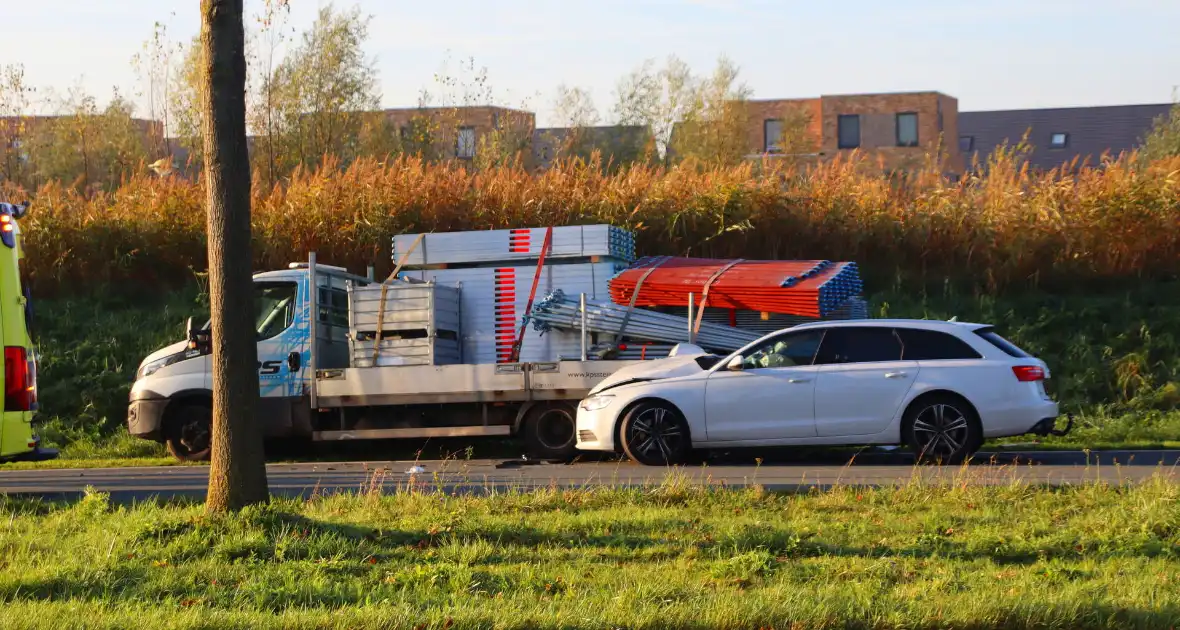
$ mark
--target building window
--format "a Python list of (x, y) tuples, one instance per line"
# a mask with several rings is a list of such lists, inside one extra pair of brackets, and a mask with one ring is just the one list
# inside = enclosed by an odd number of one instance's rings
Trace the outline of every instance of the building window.
[(475, 131), (474, 127), (459, 127), (456, 145), (456, 157), (463, 159), (470, 159), (474, 157), (476, 145), (475, 138)]
[(1051, 135), (1050, 142), (1050, 148), (1058, 149), (1065, 148), (1068, 144), (1068, 134), (1063, 132), (1056, 132)]
[(782, 148), (781, 144), (783, 133), (783, 124), (781, 120), (775, 119), (769, 119), (764, 121), (764, 151), (767, 153), (782, 153)]
[(965, 153), (970, 152), (974, 150), (974, 137), (969, 135), (959, 136), (959, 147), (961, 152)]
[(898, 113), (896, 116), (896, 136), (897, 146), (904, 147), (914, 147), (918, 146), (918, 117), (917, 113), (908, 112), (910, 113)]
[(853, 149), (860, 147), (860, 122), (859, 115), (838, 115), (838, 149)]

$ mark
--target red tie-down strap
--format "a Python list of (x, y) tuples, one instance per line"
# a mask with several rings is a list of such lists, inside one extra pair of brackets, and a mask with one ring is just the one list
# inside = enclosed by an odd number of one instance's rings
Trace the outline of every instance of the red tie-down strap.
[(527, 326), (539, 281), (552, 240), (553, 229), (550, 225), (546, 231), (532, 285), (518, 334), (514, 342), (508, 363), (518, 363), (524, 334)]

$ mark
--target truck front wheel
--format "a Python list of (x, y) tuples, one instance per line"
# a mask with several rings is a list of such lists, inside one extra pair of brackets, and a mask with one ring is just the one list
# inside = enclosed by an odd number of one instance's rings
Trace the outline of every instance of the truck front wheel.
[(568, 461), (577, 454), (576, 443), (576, 409), (570, 404), (554, 402), (539, 404), (529, 410), (522, 424), (523, 436), (531, 456), (544, 460)]
[(209, 459), (211, 448), (211, 408), (205, 403), (186, 403), (171, 414), (166, 425), (166, 444), (168, 452), (180, 461), (204, 461)]

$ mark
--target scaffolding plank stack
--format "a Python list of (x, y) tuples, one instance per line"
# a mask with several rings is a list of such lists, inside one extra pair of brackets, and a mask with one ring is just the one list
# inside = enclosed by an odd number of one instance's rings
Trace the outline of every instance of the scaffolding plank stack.
[[(400, 273), (402, 277), (460, 287), (462, 313), (462, 344), (465, 361), (473, 363), (506, 362), (523, 317), (536, 268), (535, 264), (484, 268), (411, 270)], [(620, 262), (547, 265), (542, 269), (537, 292), (538, 298), (559, 289), (575, 295), (585, 293), (588, 299), (609, 300), (608, 280), (626, 265)], [(580, 333), (562, 331), (545, 335), (529, 330), (524, 334), (519, 361), (551, 361), (563, 356), (577, 356), (580, 352)]]
[[(409, 250), (404, 266), (409, 269), (445, 266), (491, 266), (536, 261), (539, 257), (547, 227), (424, 234), (421, 244), (410, 250), (419, 234), (397, 235), (393, 237), (392, 259), (396, 262)], [(627, 263), (635, 260), (635, 242), (632, 234), (626, 230), (610, 225), (595, 225), (554, 227), (552, 243), (547, 259), (553, 261), (590, 261), (607, 259)]]

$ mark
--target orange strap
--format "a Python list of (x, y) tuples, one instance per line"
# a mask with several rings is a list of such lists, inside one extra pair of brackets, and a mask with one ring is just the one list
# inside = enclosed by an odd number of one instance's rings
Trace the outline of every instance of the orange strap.
[(644, 282), (656, 269), (666, 262), (671, 259), (671, 256), (662, 256), (658, 261), (646, 270), (638, 280), (629, 302), (628, 309), (624, 317), (617, 334), (620, 338), (623, 336), (633, 312), (639, 293)]
[(744, 261), (744, 259), (735, 259), (722, 267), (711, 276), (704, 286), (701, 301), (698, 310), (696, 320), (693, 327), (693, 331), (694, 335), (698, 333), (703, 317), (704, 310), (707, 302), (709, 292), (714, 282), (724, 273), (737, 264)]
[[(389, 282), (395, 278), (411, 254), (422, 241), (426, 233), (419, 233), (407, 251), (402, 255), (391, 273), (381, 284), (381, 290), (375, 336), (374, 335), (373, 367), (378, 367), (378, 360), (381, 348), (385, 310)], [(317, 315), (313, 314), (313, 326)], [(316, 291), (316, 286), (311, 289)]]

